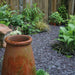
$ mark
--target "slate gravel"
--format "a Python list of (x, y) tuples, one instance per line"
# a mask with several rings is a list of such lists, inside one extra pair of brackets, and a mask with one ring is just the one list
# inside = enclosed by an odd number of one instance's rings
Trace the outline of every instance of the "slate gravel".
[[(37, 71), (39, 69), (43, 69), (49, 73), (51, 75), (75, 75), (75, 57), (69, 58), (68, 58), (63, 55), (59, 53), (56, 52), (58, 51), (53, 50), (51, 46), (53, 43), (58, 42), (54, 40), (54, 39), (58, 38), (59, 30), (59, 26), (50, 26), (51, 29), (50, 32), (45, 32), (37, 34), (31, 35), (33, 39), (32, 46), (34, 54), (36, 66)], [(2, 47), (0, 50), (0, 57), (3, 56), (4, 52), (4, 50)], [(0, 68), (1, 68), (1, 64), (0, 63)], [(1, 69), (0, 70), (1, 72)]]

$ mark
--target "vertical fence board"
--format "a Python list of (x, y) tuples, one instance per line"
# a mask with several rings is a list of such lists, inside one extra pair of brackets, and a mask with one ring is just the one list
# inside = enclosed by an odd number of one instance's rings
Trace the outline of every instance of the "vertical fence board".
[(48, 1), (48, 16), (52, 15), (51, 14), (51, 2), (53, 1), (49, 0)]
[(48, 18), (48, 0), (45, 0), (45, 7), (44, 11), (46, 16), (45, 15), (45, 20), (49, 19)]
[(27, 7), (26, 6), (26, 0), (23, 0), (23, 8)]
[(58, 0), (52, 0), (52, 2), (51, 6), (52, 10), (51, 9), (52, 13), (56, 11), (56, 1)]
[(74, 12), (74, 3), (75, 1), (74, 0), (70, 0), (69, 3), (69, 14), (72, 14), (73, 16)]
[[(37, 3), (37, 5), (45, 14), (45, 19), (48, 19), (48, 16), (52, 13), (56, 11), (59, 6), (60, 8), (62, 0), (23, 0), (22, 7), (23, 5), (23, 9), (26, 8), (26, 7), (28, 3), (31, 8), (32, 6), (32, 4)], [(8, 4), (9, 4), (11, 9), (13, 10), (17, 10), (21, 9), (19, 5), (20, 5), (19, 0), (5, 0), (6, 2)], [(74, 10), (75, 6), (74, 2), (75, 2), (74, 0), (68, 0), (69, 4), (68, 2), (68, 6), (69, 10), (68, 8), (69, 14), (73, 14), (75, 11)], [(4, 0), (1, 0), (0, 0), (0, 4), (4, 1)]]
[(10, 0), (10, 7), (13, 11), (14, 9), (14, 4), (13, 6), (14, 0)]

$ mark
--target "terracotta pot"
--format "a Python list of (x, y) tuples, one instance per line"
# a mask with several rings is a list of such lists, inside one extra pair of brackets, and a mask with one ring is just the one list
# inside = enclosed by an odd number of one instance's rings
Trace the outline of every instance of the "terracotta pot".
[(36, 73), (36, 71), (34, 58), (32, 49), (31, 45), (32, 39), (30, 36), (24, 35), (17, 35), (13, 36), (9, 36), (5, 38), (5, 40), (7, 44), (4, 57), (2, 69), (2, 75), (36, 75), (35, 71)]
[(54, 26), (56, 26), (56, 23), (54, 23)]

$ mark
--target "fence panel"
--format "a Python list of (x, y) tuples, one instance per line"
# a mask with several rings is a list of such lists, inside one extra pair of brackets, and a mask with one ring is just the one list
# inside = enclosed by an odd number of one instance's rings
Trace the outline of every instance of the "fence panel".
[(45, 14), (45, 15), (44, 19), (47, 20), (48, 18), (48, 0), (34, 0), (33, 3), (37, 3), (37, 5)]
[[(11, 9), (14, 10), (18, 10), (22, 11), (27, 5), (28, 3), (30, 6), (31, 7), (33, 3), (37, 3), (37, 5), (45, 14), (45, 19), (48, 19), (48, 15), (49, 15), (53, 12), (57, 11), (57, 8), (60, 7), (61, 3), (62, 0), (0, 0), (0, 4), (4, 1), (6, 1), (7, 4), (9, 4)], [(69, 14), (73, 14), (74, 12), (74, 6), (75, 6), (73, 2), (75, 0), (67, 0), (69, 1), (68, 6), (68, 8)], [(73, 4), (73, 5), (72, 6), (72, 4)]]

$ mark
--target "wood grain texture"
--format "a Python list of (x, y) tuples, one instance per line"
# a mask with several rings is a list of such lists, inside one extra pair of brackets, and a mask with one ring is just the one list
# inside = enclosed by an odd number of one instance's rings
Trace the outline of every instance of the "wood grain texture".
[[(23, 9), (26, 8), (27, 4), (28, 4), (31, 8), (33, 4), (36, 3), (37, 3), (37, 7), (39, 7), (45, 14), (45, 19), (48, 19), (48, 16), (52, 14), (50, 13), (56, 12), (54, 11), (58, 11), (57, 10), (61, 5), (62, 0), (23, 0), (23, 3), (22, 4), (18, 1), (20, 0), (5, 0), (8, 5), (9, 3), (10, 8), (13, 10), (21, 10), (20, 5), (21, 4), (21, 8), (23, 5)], [(75, 6), (74, 2), (75, 4), (75, 0), (68, 0), (67, 5), (68, 3), (68, 13), (70, 14), (74, 14), (75, 10), (74, 12)], [(0, 5), (3, 1), (4, 0), (0, 0)]]

